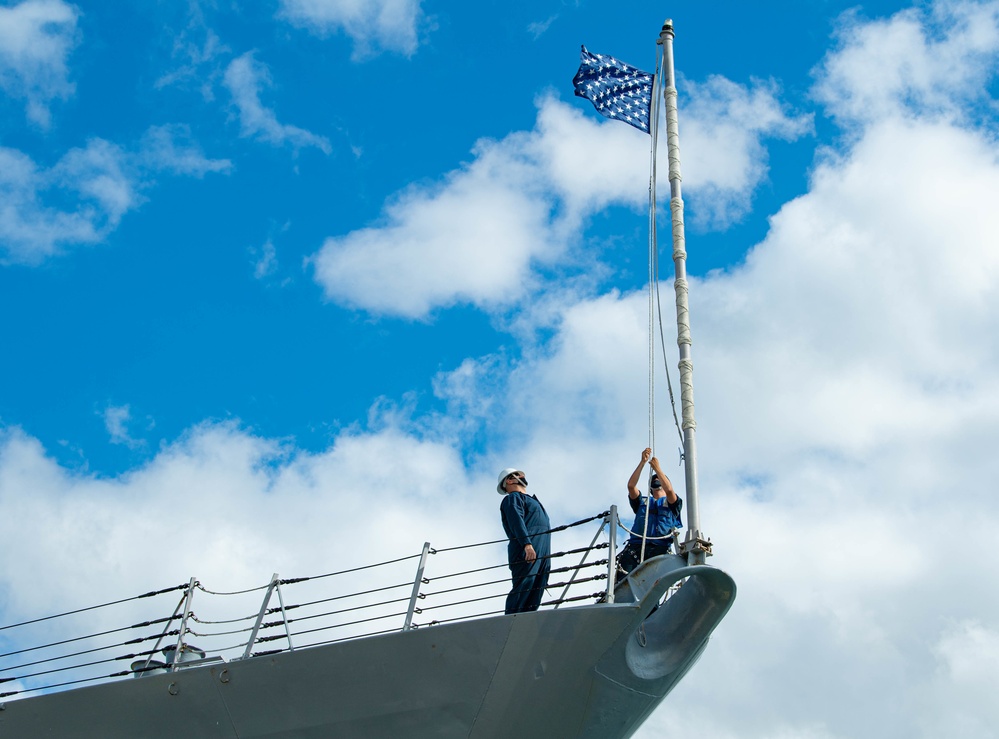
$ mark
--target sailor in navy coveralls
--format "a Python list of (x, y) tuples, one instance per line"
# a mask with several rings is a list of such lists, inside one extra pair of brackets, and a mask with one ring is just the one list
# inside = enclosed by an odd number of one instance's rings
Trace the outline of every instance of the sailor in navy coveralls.
[(496, 491), (505, 496), (500, 507), (503, 527), (509, 539), (508, 556), (513, 586), (506, 600), (505, 614), (534, 611), (538, 609), (548, 582), (550, 567), (550, 521), (544, 508), (535, 496), (526, 494), (527, 481), (525, 473), (514, 468), (509, 468), (500, 473)]

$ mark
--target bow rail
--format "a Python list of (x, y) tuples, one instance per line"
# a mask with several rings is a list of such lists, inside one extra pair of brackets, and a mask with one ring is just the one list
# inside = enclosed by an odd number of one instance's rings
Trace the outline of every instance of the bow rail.
[[(193, 577), (188, 583), (0, 627), (0, 699), (54, 691), (83, 684), (181, 670), (215, 662), (226, 662), (414, 629), (432, 628), (441, 624), (502, 614), (510, 582), (505, 539), (437, 549), (426, 542), (420, 552), (371, 564), (304, 577), (281, 578), (276, 572), (265, 584), (237, 591), (214, 591)], [(616, 575), (618, 510), (613, 507), (602, 513), (552, 529), (551, 574), (543, 609), (612, 601)], [(581, 527), (597, 521), (601, 524), (588, 545)], [(167, 603), (178, 599), (170, 616)]]

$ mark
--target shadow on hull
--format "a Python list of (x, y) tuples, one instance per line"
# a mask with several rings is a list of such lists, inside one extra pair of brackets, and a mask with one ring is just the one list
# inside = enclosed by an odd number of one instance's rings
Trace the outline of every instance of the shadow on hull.
[[(646, 562), (617, 587), (614, 603), (478, 619), (377, 636), (92, 686), (7, 703), (0, 712), (0, 736), (36, 739), (43, 737), (256, 737), (308, 739), (322, 737), (417, 739), (436, 737), (629, 737), (694, 664), (732, 603), (736, 585), (726, 573), (708, 566), (687, 567), (679, 557), (663, 556)], [(663, 603), (662, 598), (682, 579), (685, 583)]]

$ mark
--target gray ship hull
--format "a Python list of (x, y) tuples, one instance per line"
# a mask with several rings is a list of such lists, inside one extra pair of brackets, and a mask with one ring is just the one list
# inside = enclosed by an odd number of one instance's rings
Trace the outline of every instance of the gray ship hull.
[[(678, 557), (666, 556), (646, 562), (616, 590), (617, 602), (458, 622), (246, 659), (182, 669), (170, 674), (152, 675), (9, 702), (0, 711), (0, 736), (5, 738), (78, 737), (264, 737), (275, 738), (352, 737), (405, 739), (439, 737), (629, 737), (698, 659), (711, 633), (731, 605), (736, 589), (729, 575), (708, 566), (686, 567)], [(672, 584), (688, 578), (666, 602), (657, 606)]]

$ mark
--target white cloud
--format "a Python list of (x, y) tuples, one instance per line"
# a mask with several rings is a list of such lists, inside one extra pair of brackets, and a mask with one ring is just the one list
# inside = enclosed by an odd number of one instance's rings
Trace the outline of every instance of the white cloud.
[(926, 8), (914, 8), (896, 14), (888, 19), (869, 21), (852, 12), (843, 16), (838, 26), (839, 47), (830, 53), (818, 70), (817, 97), (828, 106), (829, 113), (844, 123), (865, 123), (899, 115), (948, 116), (963, 115), (967, 105), (987, 99), (986, 83), (994, 74), (996, 56), (999, 51), (999, 3), (956, 1), (937, 2)]
[[(739, 85), (719, 76), (712, 76), (703, 84), (689, 83), (684, 86), (690, 101), (682, 110), (680, 132), (683, 186), (694, 195), (690, 198), (694, 222), (720, 229), (742, 218), (749, 210), (754, 189), (767, 175), (767, 154), (762, 138), (796, 139), (812, 130), (812, 115), (791, 116), (782, 106), (778, 97), (779, 90), (775, 83), (754, 82), (750, 87)], [(667, 155), (664, 147), (660, 154), (661, 161), (666, 161)]]
[[(762, 141), (766, 138), (795, 139), (812, 130), (811, 115), (791, 115), (778, 99), (779, 89), (775, 83), (754, 82), (749, 86), (740, 85), (720, 76), (712, 76), (704, 84), (684, 83), (680, 134), (684, 195), (697, 220), (708, 227), (723, 228), (745, 215), (755, 189), (767, 174), (767, 153)], [(558, 194), (572, 210), (588, 214), (614, 203), (647, 204), (649, 139), (620, 123), (582, 115), (579, 110), (547, 101), (541, 103), (536, 130), (542, 139), (538, 147), (544, 171)], [(662, 171), (667, 158), (665, 131), (662, 127), (657, 156)], [(661, 172), (660, 195), (668, 198), (668, 184)]]
[(166, 73), (157, 80), (155, 85), (157, 89), (173, 85), (196, 85), (206, 101), (214, 100), (214, 86), (223, 72), (216, 61), (220, 56), (229, 55), (231, 51), (207, 24), (201, 6), (196, 2), (191, 2), (188, 7), (189, 18), (187, 27), (175, 38), (172, 53), (173, 58), (180, 61), (180, 66)]
[(546, 20), (531, 22), (527, 28), (529, 34), (536, 40), (545, 33), (558, 17), (558, 13), (550, 16)]
[(108, 406), (103, 413), (104, 422), (112, 443), (126, 446), (133, 449), (142, 446), (143, 442), (132, 437), (128, 427), (132, 419), (131, 415), (130, 406), (128, 404), (121, 406)]
[(448, 402), (448, 417), (452, 420), (460, 420), (461, 424), (467, 428), (479, 428), (490, 415), (504, 413), (506, 404), (503, 399), (505, 395), (505, 377), (510, 368), (497, 355), (475, 360), (467, 358), (454, 370), (439, 373), (433, 380), (434, 394)]
[(418, 44), (418, 26), (422, 19), (420, 0), (282, 0), (278, 16), (297, 26), (320, 36), (341, 32), (352, 38), (355, 44), (354, 58), (361, 59), (370, 56), (382, 50), (399, 52), (408, 56), (415, 52)]
[(328, 155), (332, 150), (328, 139), (292, 125), (279, 123), (273, 110), (264, 106), (260, 99), (261, 89), (271, 84), (268, 68), (253, 58), (253, 52), (248, 52), (230, 62), (224, 76), (224, 84), (229, 91), (238, 110), (242, 136), (255, 138), (277, 146), (289, 144), (296, 149), (315, 146)]
[(90, 139), (84, 147), (71, 149), (49, 168), (42, 167), (26, 154), (16, 149), (0, 147), (0, 250), (7, 253), (4, 262), (36, 264), (70, 246), (99, 243), (115, 230), (124, 215), (145, 202), (141, 191), (147, 186), (149, 177), (159, 171), (201, 177), (208, 172), (228, 172), (231, 166), (228, 160), (209, 160), (189, 138), (189, 132), (182, 126), (150, 127), (137, 149), (129, 150), (100, 138)]
[(74, 91), (74, 86), (69, 80), (67, 58), (78, 40), (77, 23), (79, 12), (75, 7), (59, 0), (27, 0), (11, 7), (0, 7), (0, 88), (13, 97), (26, 100), (26, 114), (29, 120), (47, 129), (51, 121), (50, 105), (55, 99), (67, 99)]
[(484, 305), (510, 305), (526, 292), (532, 260), (555, 254), (563, 246), (548, 226), (551, 204), (534, 178), (537, 171), (519, 140), (497, 143), (479, 142), (476, 161), (466, 169), (451, 173), (443, 185), (433, 189), (411, 188), (386, 207), (386, 225), (353, 232), (344, 237), (327, 239), (319, 253), (313, 257), (316, 278), (331, 300), (377, 312), (384, 312), (419, 318), (437, 306), (463, 301)]
[[(91, 139), (86, 147), (69, 150), (51, 169), (41, 169), (25, 154), (14, 149), (0, 148), (0, 235), (0, 243), (7, 252), (9, 261), (35, 263), (57, 252), (63, 245), (96, 243), (116, 227), (123, 214), (141, 201), (133, 176), (128, 170), (124, 151), (103, 139)], [(55, 201), (68, 196), (76, 205), (68, 208), (47, 205), (44, 200), (51, 192)]]
[[(742, 268), (702, 286), (706, 299), (717, 308), (706, 317), (721, 338), (709, 351), (769, 367), (775, 381), (766, 393), (734, 376), (708, 378), (722, 391), (722, 407), (751, 408), (765, 428), (786, 428), (786, 438), (758, 437), (759, 443), (787, 449), (789, 455), (849, 441), (853, 453), (863, 455), (887, 439), (906, 437), (925, 427), (959, 434), (955, 418), (989, 406), (988, 366), (998, 355), (990, 342), (960, 341), (970, 333), (985, 336), (999, 328), (993, 301), (999, 262), (991, 246), (999, 224), (986, 194), (999, 185), (996, 146), (982, 136), (946, 125), (888, 122), (871, 128), (845, 159), (824, 162), (815, 172), (810, 194), (788, 204), (772, 220), (771, 232)], [(926, 172), (933, 171), (933, 192), (927, 187)]]
[(994, 624), (990, 626), (975, 620), (949, 620), (941, 629), (934, 653), (936, 659), (935, 680), (931, 690), (942, 694), (942, 710), (930, 719), (930, 726), (938, 732), (957, 731), (966, 736), (990, 736), (999, 724), (999, 709), (994, 700), (994, 693), (991, 689), (999, 679), (999, 633)]
[(965, 622), (953, 625), (942, 635), (938, 645), (938, 654), (949, 675), (967, 686), (979, 685), (983, 687), (996, 684), (996, 679), (999, 675), (999, 633), (989, 629), (976, 622)]
[[(424, 319), (436, 307), (466, 302), (491, 311), (514, 305), (538, 286), (537, 267), (560, 263), (564, 269), (589, 258), (578, 249), (567, 259), (567, 244), (580, 240), (582, 227), (591, 214), (614, 203), (638, 207), (647, 202), (649, 137), (615, 121), (600, 122), (551, 97), (540, 98), (537, 125), (531, 132), (516, 132), (499, 141), (478, 141), (473, 161), (430, 187), (412, 187), (396, 196), (384, 208), (383, 223), (328, 239), (313, 259), (315, 275), (330, 300), (372, 312)], [(695, 116), (691, 123), (694, 156), (705, 165), (690, 184), (690, 193), (704, 192), (719, 203), (710, 213), (717, 222), (734, 219), (766, 172), (765, 151), (759, 142), (763, 136), (798, 136), (808, 125), (807, 119), (790, 119), (781, 109), (771, 88), (758, 86), (749, 91), (719, 78), (696, 90), (694, 109), (713, 121), (708, 125)], [(755, 127), (742, 125), (737, 136), (725, 120), (740, 120), (750, 113), (756, 117)], [(730, 157), (710, 157), (706, 152), (722, 148)]]
[[(438, 547), (498, 539), (497, 495), (468, 497), (467, 490), (483, 487), (484, 480), (468, 478), (457, 451), (448, 443), (407, 435), (389, 424), (376, 433), (343, 431), (329, 449), (315, 455), (254, 435), (231, 424), (205, 424), (161, 449), (151, 461), (119, 477), (105, 478), (69, 472), (50, 459), (37, 441), (16, 428), (0, 430), (0, 505), (6, 514), (0, 520), (0, 586), (5, 594), (0, 621), (5, 624), (185, 582), (193, 574), (211, 590), (233, 590), (260, 585), (276, 570), (286, 577), (314, 575), (418, 553), (428, 536)], [(224, 615), (232, 606), (199, 595), (194, 608), (203, 618)], [(371, 526), (396, 532), (372, 549)], [(415, 562), (404, 564), (403, 581), (415, 572)], [(299, 601), (301, 588), (284, 594)], [(503, 556), (501, 547), (484, 556)], [(162, 556), (167, 543), (173, 555)], [(472, 551), (469, 562), (483, 556)]]
[(76, 191), (81, 197), (95, 202), (106, 216), (108, 226), (112, 228), (118, 224), (122, 215), (137, 204), (137, 197), (132, 179), (126, 171), (128, 164), (125, 152), (115, 144), (97, 138), (89, 140), (86, 147), (72, 149), (66, 153), (52, 170), (53, 179), (60, 187)]
[[(537, 124), (530, 137), (536, 158), (537, 178), (552, 190), (552, 196), (564, 202), (571, 218), (569, 226), (574, 230), (585, 215), (617, 203), (638, 207), (648, 202), (648, 170), (650, 138), (631, 127), (616, 121), (609, 121), (549, 97), (540, 100)], [(513, 135), (525, 139), (524, 134)]]
[(149, 169), (179, 175), (193, 176), (200, 179), (207, 173), (230, 173), (234, 167), (229, 159), (209, 159), (193, 138), (189, 126), (180, 123), (149, 127), (140, 144), (140, 150), (142, 161)]
[(254, 278), (261, 280), (274, 274), (278, 266), (278, 261), (276, 255), (276, 250), (272, 240), (268, 239), (258, 252), (258, 250), (251, 250), (255, 258), (254, 267)]

